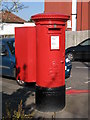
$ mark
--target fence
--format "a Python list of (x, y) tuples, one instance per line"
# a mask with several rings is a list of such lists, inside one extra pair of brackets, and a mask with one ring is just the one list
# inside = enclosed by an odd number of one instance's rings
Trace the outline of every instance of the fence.
[(86, 39), (90, 37), (90, 30), (87, 30), (83, 31), (66, 31), (65, 35), (66, 35), (65, 45), (65, 49), (72, 46), (75, 46), (80, 43)]

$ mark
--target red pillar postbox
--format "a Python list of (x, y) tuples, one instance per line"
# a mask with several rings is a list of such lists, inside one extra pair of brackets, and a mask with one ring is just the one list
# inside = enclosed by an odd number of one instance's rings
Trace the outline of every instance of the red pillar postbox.
[(30, 27), (30, 26), (28, 27), (19, 27), (15, 28), (15, 50), (16, 66), (16, 77), (17, 81), (20, 81), (19, 84), (22, 85), (24, 81), (25, 82), (29, 82), (28, 83), (32, 82), (36, 82), (36, 30), (35, 26)]
[(57, 14), (45, 14), (41, 13), (43, 14), (39, 14), (32, 16), (32, 20), (34, 20), (36, 25), (36, 37), (37, 35), (36, 42), (36, 48), (37, 54), (36, 52), (37, 59), (36, 66), (37, 64), (36, 85), (36, 106), (38, 110), (43, 111), (57, 111), (61, 109), (65, 106), (65, 23), (69, 18), (69, 16)]

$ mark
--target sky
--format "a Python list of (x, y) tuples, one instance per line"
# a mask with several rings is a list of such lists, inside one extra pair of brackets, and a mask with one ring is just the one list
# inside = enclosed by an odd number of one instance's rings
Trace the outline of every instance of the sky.
[[(37, 1), (33, 2), (32, 1), (30, 2), (20, 2), (25, 6), (27, 7), (23, 9), (18, 11), (19, 12), (15, 12), (13, 13), (22, 18), (23, 18), (23, 19), (28, 21), (32, 15), (34, 15), (38, 13), (43, 13), (44, 11), (44, 0), (41, 1), (43, 2), (38, 1), (40, 2), (35, 2)], [(8, 1), (8, 7), (10, 5)], [(26, 0), (24, 0), (24, 1), (25, 1)]]
[(22, 18), (26, 20), (29, 20), (31, 16), (36, 14), (39, 13), (43, 13), (44, 11), (44, 2), (23, 2), (24, 5), (28, 7), (26, 8), (25, 8), (22, 10), (18, 11), (18, 13), (14, 13), (17, 15)]

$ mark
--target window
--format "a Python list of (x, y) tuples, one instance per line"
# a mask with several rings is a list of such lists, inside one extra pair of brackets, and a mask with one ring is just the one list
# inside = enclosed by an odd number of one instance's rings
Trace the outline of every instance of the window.
[(5, 45), (0, 44), (0, 55), (6, 51)]
[(15, 54), (15, 42), (13, 41), (8, 41), (7, 43), (11, 52), (11, 54)]
[(2, 52), (5, 52), (6, 48), (5, 50), (5, 45), (2, 45)]
[(90, 39), (80, 44), (82, 46), (90, 45)]
[(2, 52), (2, 44), (0, 44), (0, 56)]

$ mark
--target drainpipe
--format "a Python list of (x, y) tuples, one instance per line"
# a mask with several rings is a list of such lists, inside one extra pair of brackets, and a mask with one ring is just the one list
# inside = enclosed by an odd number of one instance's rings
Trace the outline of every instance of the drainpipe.
[(77, 0), (72, 0), (72, 31), (76, 31), (77, 29)]
[(82, 0), (81, 1), (81, 22), (80, 29), (82, 32)]

